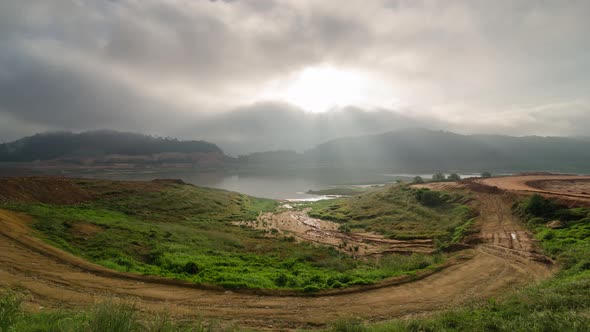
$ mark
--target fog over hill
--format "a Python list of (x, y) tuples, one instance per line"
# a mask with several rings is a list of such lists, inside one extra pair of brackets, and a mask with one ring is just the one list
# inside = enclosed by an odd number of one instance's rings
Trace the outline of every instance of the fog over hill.
[(320, 165), (327, 167), (340, 167), (385, 169), (402, 172), (421, 172), (454, 171), (476, 172), (484, 170), (516, 172), (517, 171), (553, 171), (590, 173), (590, 141), (578, 138), (529, 136), (525, 137), (517, 137), (497, 135), (461, 135), (449, 132), (420, 129), (405, 129), (381, 134), (335, 139), (319, 145), (300, 154), (282, 152), (252, 155), (251, 163), (255, 163), (257, 158), (267, 163), (280, 164), (279, 159), (284, 159), (286, 164), (292, 164), (298, 154), (300, 163)]
[[(500, 172), (543, 171), (590, 173), (590, 141), (586, 138), (548, 137), (533, 136), (519, 137), (496, 135), (462, 135), (450, 132), (424, 129), (402, 129), (381, 134), (343, 137), (324, 142), (302, 152), (290, 150), (289, 142), (271, 141), (265, 146), (280, 147), (284, 144), (285, 148), (242, 155), (237, 158), (228, 157), (216, 144), (203, 141), (183, 141), (173, 138), (162, 138), (139, 134), (110, 131), (94, 131), (77, 134), (66, 132), (39, 134), (0, 145), (0, 161), (10, 162), (53, 161), (88, 165), (124, 163), (131, 164), (186, 164), (212, 167), (251, 170), (307, 170), (316, 168), (373, 170), (414, 173), (420, 172), (455, 171), (471, 172), (490, 171)], [(304, 144), (311, 144), (320, 138), (315, 137)], [(329, 135), (337, 135), (337, 131), (332, 131)]]
[(426, 119), (385, 110), (380, 110), (368, 112), (358, 108), (350, 107), (335, 111), (322, 113), (309, 113), (288, 105), (277, 103), (263, 103), (207, 118), (202, 121), (190, 124), (181, 133), (181, 137), (201, 137), (216, 143), (227, 153), (235, 156), (254, 152), (286, 149), (300, 152), (330, 140), (347, 136), (358, 136), (391, 131), (411, 127), (416, 127), (437, 129), (445, 126), (442, 122), (430, 119)]

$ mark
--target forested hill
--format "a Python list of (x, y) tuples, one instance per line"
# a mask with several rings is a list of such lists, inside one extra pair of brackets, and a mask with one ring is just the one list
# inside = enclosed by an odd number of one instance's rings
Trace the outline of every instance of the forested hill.
[(333, 164), (349, 164), (358, 166), (377, 165), (401, 171), (412, 171), (462, 170), (466, 171), (489, 170), (516, 170), (521, 171), (536, 170), (583, 172), (590, 172), (590, 141), (586, 139), (558, 137), (540, 137), (536, 136), (520, 137), (493, 135), (460, 135), (449, 132), (418, 129), (407, 129), (384, 134), (337, 139), (327, 142), (305, 152), (305, 159), (316, 163)]
[(52, 160), (82, 160), (94, 162), (99, 161), (119, 161), (132, 160), (136, 162), (147, 161), (158, 161), (167, 160), (184, 161), (195, 160), (195, 156), (214, 155), (223, 156), (222, 150), (214, 144), (203, 141), (180, 141), (176, 139), (156, 137), (141, 134), (103, 130), (79, 133), (63, 132), (45, 133), (23, 138), (13, 142), (0, 144), (0, 161), (9, 162), (24, 162)]

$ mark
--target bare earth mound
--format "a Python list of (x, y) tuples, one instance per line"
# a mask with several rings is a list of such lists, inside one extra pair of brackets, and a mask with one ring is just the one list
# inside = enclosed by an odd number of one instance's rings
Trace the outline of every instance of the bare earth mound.
[(9, 201), (16, 202), (38, 202), (50, 204), (75, 204), (85, 202), (93, 199), (88, 192), (74, 184), (71, 180), (65, 178), (47, 177), (25, 178), (15, 178), (9, 177), (7, 178), (0, 178), (0, 202), (5, 202)]
[(0, 285), (24, 288), (34, 295), (34, 303), (46, 306), (84, 306), (109, 297), (137, 299), (139, 306), (151, 310), (166, 310), (174, 317), (215, 319), (249, 327), (266, 329), (291, 328), (322, 326), (337, 319), (354, 317), (370, 321), (384, 320), (453, 307), (473, 298), (483, 298), (500, 295), (506, 290), (551, 275), (551, 267), (539, 252), (531, 235), (520, 226), (510, 210), (511, 200), (504, 195), (476, 192), (480, 215), (477, 226), (480, 234), (472, 238), (472, 243), (478, 243), (473, 251), (473, 258), (459, 263), (415, 282), (350, 294), (307, 297), (259, 296), (222, 291), (206, 290), (163, 282), (153, 278), (140, 276), (130, 278), (125, 274), (108, 270), (51, 247), (30, 235), (26, 216), (0, 209)]

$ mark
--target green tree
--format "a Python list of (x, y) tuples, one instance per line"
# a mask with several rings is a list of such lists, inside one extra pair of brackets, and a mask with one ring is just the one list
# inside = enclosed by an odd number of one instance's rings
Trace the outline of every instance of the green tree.
[(482, 172), (481, 175), (482, 178), (488, 178), (492, 177), (492, 174), (490, 172), (484, 171), (486, 172)]
[(420, 184), (424, 183), (424, 181), (422, 177), (420, 176), (416, 176), (415, 178), (414, 176), (413, 183), (416, 184)]
[(453, 181), (457, 181), (461, 180), (461, 178), (458, 174), (454, 173), (450, 174), (447, 178), (449, 180)]
[(444, 174), (440, 173), (436, 173), (432, 176), (432, 180), (435, 181), (444, 181), (445, 179), (445, 178)]

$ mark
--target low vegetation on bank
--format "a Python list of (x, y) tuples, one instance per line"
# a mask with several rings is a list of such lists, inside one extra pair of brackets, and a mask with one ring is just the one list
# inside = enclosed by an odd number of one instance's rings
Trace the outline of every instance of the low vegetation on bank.
[(436, 239), (442, 244), (460, 240), (459, 231), (474, 217), (473, 210), (467, 205), (471, 199), (465, 194), (456, 193), (452, 194), (424, 189), (417, 189), (404, 185), (394, 185), (374, 190), (348, 198), (320, 201), (309, 204), (311, 208), (309, 215), (316, 218), (338, 222), (348, 229), (355, 231), (369, 231), (378, 233), (393, 239)]

